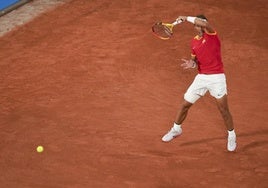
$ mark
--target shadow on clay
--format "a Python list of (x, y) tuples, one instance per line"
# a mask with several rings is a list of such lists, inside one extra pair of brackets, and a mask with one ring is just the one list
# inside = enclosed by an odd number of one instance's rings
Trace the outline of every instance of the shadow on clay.
[[(182, 146), (187, 146), (192, 145), (205, 143), (216, 140), (226, 139), (226, 137), (216, 137), (212, 138), (202, 139), (192, 141), (190, 142), (185, 142), (179, 145)], [(242, 148), (241, 151), (246, 151), (252, 148), (262, 146), (268, 144), (268, 142), (267, 140), (263, 140), (261, 141), (254, 141), (240, 148)], [(268, 130), (260, 130), (258, 131), (246, 133), (237, 134), (237, 137), (250, 137), (258, 135), (268, 135)]]
[(246, 145), (241, 148), (242, 151), (247, 151), (251, 149), (252, 148), (260, 147), (264, 145), (267, 145), (268, 143), (268, 141), (266, 140), (262, 140), (264, 141), (255, 141), (250, 143)]

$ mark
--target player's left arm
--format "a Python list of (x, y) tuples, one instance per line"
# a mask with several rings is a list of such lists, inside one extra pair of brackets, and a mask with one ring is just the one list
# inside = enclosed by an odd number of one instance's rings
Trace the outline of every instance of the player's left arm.
[(216, 32), (209, 22), (207, 20), (199, 18), (196, 17), (194, 20), (194, 24), (198, 25), (199, 26), (204, 28), (207, 33), (216, 33)]
[(216, 33), (216, 32), (211, 25), (206, 19), (202, 19), (197, 17), (187, 16), (180, 16), (176, 19), (179, 20), (180, 20), (184, 22), (186, 21), (191, 22), (191, 23), (196, 25), (199, 26), (203, 27), (207, 33)]

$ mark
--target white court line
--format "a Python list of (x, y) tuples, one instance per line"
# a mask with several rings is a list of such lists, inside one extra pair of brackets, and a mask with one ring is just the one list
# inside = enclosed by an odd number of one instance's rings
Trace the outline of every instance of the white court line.
[(58, 5), (66, 3), (66, 2), (70, 0), (33, 0), (26, 4), (0, 17), (0, 37), (4, 36), (7, 33), (11, 31), (16, 27), (28, 22), (42, 13), (48, 10), (57, 6)]

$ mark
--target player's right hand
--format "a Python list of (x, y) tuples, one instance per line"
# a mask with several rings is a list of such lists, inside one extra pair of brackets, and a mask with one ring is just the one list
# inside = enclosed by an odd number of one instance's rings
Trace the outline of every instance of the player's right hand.
[(196, 62), (194, 60), (190, 59), (191, 60), (181, 59), (184, 63), (181, 64), (181, 67), (183, 67), (183, 69), (195, 68), (196, 66)]
[(181, 21), (185, 22), (187, 18), (187, 16), (180, 16), (175, 20), (177, 21), (181, 20)]

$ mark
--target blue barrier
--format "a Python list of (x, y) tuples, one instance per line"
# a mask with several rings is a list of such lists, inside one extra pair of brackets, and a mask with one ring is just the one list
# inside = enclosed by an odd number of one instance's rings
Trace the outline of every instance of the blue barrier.
[(2, 15), (6, 14), (11, 11), (33, 0), (0, 0), (0, 16), (4, 16)]
[(15, 4), (16, 3), (20, 1), (18, 0), (0, 0), (0, 11), (5, 9), (10, 6)]

